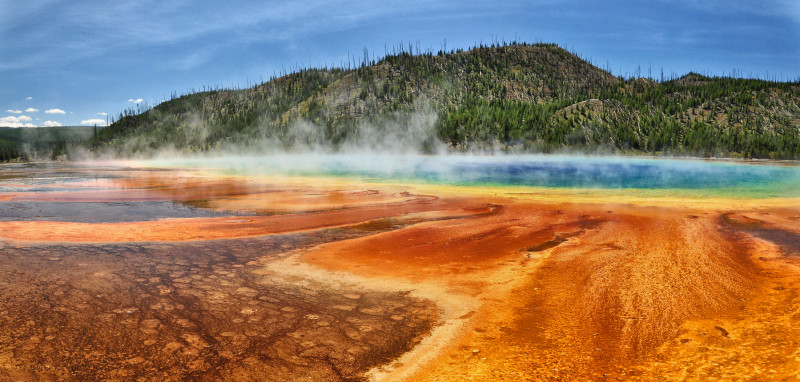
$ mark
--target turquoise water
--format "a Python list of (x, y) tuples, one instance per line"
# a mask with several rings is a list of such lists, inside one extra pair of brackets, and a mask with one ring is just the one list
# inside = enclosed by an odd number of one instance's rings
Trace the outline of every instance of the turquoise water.
[(471, 186), (510, 186), (576, 189), (594, 189), (666, 191), (696, 195), (769, 198), (800, 196), (800, 167), (795, 165), (757, 164), (692, 160), (530, 155), (526, 156), (457, 156), (295, 155), (282, 154), (272, 156), (205, 159), (175, 161), (181, 166), (196, 167), (213, 167), (232, 174), (249, 174), (354, 177), (370, 181), (399, 181)]

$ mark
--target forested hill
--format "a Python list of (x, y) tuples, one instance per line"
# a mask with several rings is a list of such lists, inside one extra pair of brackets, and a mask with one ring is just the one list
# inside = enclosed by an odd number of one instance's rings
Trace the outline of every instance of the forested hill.
[(174, 98), (148, 110), (127, 110), (115, 118), (115, 122), (99, 132), (91, 145), (94, 151), (128, 155), (144, 154), (166, 148), (188, 151), (320, 148), (333, 151), (357, 146), (378, 149), (409, 147), (416, 151), (502, 150), (509, 152), (554, 152), (565, 151), (774, 158), (800, 158), (800, 83), (774, 82), (753, 79), (711, 78), (693, 73), (657, 82), (644, 78), (621, 79), (553, 44), (516, 44), (478, 47), (467, 51), (427, 52), (402, 51), (375, 62), (366, 58), (350, 68), (303, 69), (247, 89), (202, 91)]

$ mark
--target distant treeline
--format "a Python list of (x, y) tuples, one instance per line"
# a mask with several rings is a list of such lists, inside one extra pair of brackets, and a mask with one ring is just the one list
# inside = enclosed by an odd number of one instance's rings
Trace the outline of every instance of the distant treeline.
[(84, 126), (59, 126), (54, 127), (17, 128), (0, 127), (0, 162), (7, 162), (63, 158), (69, 154), (71, 148), (78, 147), (84, 147), (94, 135), (97, 128)]
[(795, 159), (800, 157), (800, 83), (708, 76), (692, 73), (679, 77), (652, 79), (618, 77), (553, 44), (500, 43), (463, 50), (421, 51), (412, 45), (397, 47), (378, 62), (365, 51), (363, 59), (349, 63), (343, 68), (309, 68), (286, 74), (247, 89), (207, 89), (173, 98), (155, 107), (125, 110), (91, 140), (91, 149), (122, 154), (145, 154), (168, 147), (187, 152), (231, 149), (321, 147), (336, 150), (366, 139), (390, 139), (404, 133), (420, 135), (418, 140), (409, 139), (418, 151), (430, 151), (439, 147), (430, 140), (437, 139), (451, 151), (498, 150), (509, 152), (556, 152), (567, 151)]

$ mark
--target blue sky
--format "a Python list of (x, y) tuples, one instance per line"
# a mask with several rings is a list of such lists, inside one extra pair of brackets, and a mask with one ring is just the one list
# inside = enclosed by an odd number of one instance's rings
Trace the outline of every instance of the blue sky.
[(726, 1), (653, 0), (645, 2), (621, 1), (606, 2), (561, 0), (486, 2), (464, 1), (226, 1), (142, 0), (134, 1), (30, 0), (0, 0), (0, 126), (105, 124), (106, 114), (118, 114), (123, 108), (156, 104), (173, 92), (182, 93), (205, 86), (243, 87), (294, 67), (324, 64), (337, 65), (347, 60), (348, 54), (361, 57), (365, 47), (382, 57), (385, 47), (408, 41), (436, 51), (446, 43), (448, 49), (506, 40), (555, 42), (592, 60), (599, 67), (611, 67), (613, 74), (651, 73), (683, 74), (691, 70), (717, 75), (730, 74), (734, 69), (745, 76), (800, 79), (800, 0)]

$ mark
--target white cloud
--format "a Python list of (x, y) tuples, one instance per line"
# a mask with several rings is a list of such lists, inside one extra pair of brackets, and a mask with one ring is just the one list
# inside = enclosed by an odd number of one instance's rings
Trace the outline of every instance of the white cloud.
[(138, 104), (143, 102), (143, 99), (139, 98), (140, 99), (132, 99), (132, 98), (127, 101), (130, 102)]
[(34, 97), (29, 97), (31, 96), (24, 98), (27, 100), (32, 100), (33, 98)]
[(108, 114), (109, 113), (101, 112), (99, 113), (95, 113), (98, 115), (107, 116)]
[(28, 108), (24, 110), (26, 111), (24, 112), (38, 112), (39, 110), (40, 109), (32, 108)]
[(29, 123), (24, 123), (31, 121), (33, 118), (23, 115), (18, 117), (12, 116), (4, 117), (0, 118), (0, 126), (7, 127), (36, 127), (36, 125)]
[(89, 119), (87, 120), (83, 120), (79, 123), (82, 125), (93, 125), (104, 126), (106, 125), (106, 121), (102, 119)]
[(11, 109), (7, 110), (8, 113), (17, 114), (21, 114), (22, 112), (22, 110), (12, 110)]
[(50, 114), (65, 114), (67, 113), (63, 110), (59, 109), (48, 109), (50, 110), (46, 110), (45, 113)]
[(56, 127), (61, 126), (63, 125), (59, 122), (49, 120), (44, 122), (43, 126), (48, 127)]

